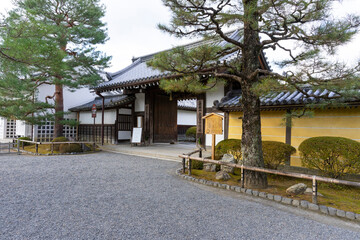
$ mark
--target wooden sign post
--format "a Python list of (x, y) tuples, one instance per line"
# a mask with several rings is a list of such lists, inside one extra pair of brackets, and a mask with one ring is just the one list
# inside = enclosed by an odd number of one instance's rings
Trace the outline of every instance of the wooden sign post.
[(215, 158), (215, 154), (216, 134), (222, 134), (223, 132), (223, 124), (222, 124), (224, 116), (214, 113), (211, 113), (207, 115), (202, 118), (205, 119), (205, 134), (212, 134), (212, 160), (216, 159)]
[(95, 104), (93, 104), (91, 112), (92, 112), (92, 118), (94, 119), (93, 124), (93, 139), (95, 145), (96, 139), (95, 137), (96, 133), (96, 127), (95, 122), (97, 109)]

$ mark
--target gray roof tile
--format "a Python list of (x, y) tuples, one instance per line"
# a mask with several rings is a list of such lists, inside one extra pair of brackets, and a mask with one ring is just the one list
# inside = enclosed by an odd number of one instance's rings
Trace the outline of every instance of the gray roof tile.
[[(301, 105), (313, 103), (317, 103), (322, 100), (319, 99), (321, 98), (309, 97), (299, 91), (292, 91), (294, 92), (284, 91), (286, 92), (270, 93), (265, 96), (260, 97), (260, 102), (261, 106), (276, 106), (297, 105)], [(218, 109), (225, 108), (241, 108), (242, 106), (241, 101), (240, 103), (241, 97), (241, 90), (234, 90), (229, 92), (228, 92), (226, 96), (222, 98), (220, 102), (215, 100), (214, 104)], [(337, 95), (337, 93), (326, 90), (316, 89), (315, 91), (310, 89), (303, 89), (309, 95), (314, 95), (318, 97), (327, 95), (333, 97)], [(350, 102), (354, 100), (346, 101), (343, 99), (338, 100), (344, 102)]]
[[(141, 85), (144, 81), (151, 80), (157, 81), (160, 78), (169, 76), (173, 75), (169, 72), (162, 72), (156, 69), (147, 66), (146, 62), (153, 58), (157, 53), (147, 55), (133, 59), (133, 63), (127, 67), (117, 72), (113, 73), (107, 73), (109, 80), (98, 85), (95, 89), (100, 90), (106, 88), (115, 88), (119, 87), (120, 88), (126, 85)], [(224, 46), (229, 43), (222, 41), (219, 43), (210, 40), (208, 41), (200, 41), (183, 46), (189, 49), (197, 47), (203, 44), (210, 43), (220, 44), (218, 45)], [(239, 52), (235, 52), (221, 58), (220, 61), (230, 61), (234, 59), (238, 56)], [(229, 33), (230, 37), (238, 41), (241, 41), (241, 37), (238, 30)]]
[[(105, 108), (112, 108), (116, 106), (124, 106), (134, 101), (135, 101), (135, 96), (121, 95), (108, 95), (110, 96), (105, 96), (105, 100), (104, 102)], [(82, 111), (90, 111), (92, 108), (93, 104), (95, 104), (97, 109), (101, 109), (102, 107), (102, 98), (100, 97), (96, 97), (95, 99), (87, 103), (74, 107), (69, 109), (69, 111), (75, 112)]]

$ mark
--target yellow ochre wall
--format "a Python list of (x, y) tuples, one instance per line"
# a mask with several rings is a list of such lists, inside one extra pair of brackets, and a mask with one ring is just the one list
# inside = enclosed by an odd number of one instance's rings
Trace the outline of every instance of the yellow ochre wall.
[[(301, 142), (310, 137), (323, 136), (337, 136), (349, 138), (355, 140), (360, 141), (360, 108), (355, 108), (349, 109), (344, 109), (314, 110), (314, 117), (305, 117), (293, 119), (293, 123), (291, 131), (291, 145), (297, 149), (301, 143)], [(285, 115), (285, 111), (261, 111), (262, 137), (263, 141), (269, 140), (276, 141), (285, 142), (286, 130), (284, 119)], [(229, 138), (241, 139), (242, 129), (242, 120), (238, 118), (243, 116), (241, 112), (229, 112)], [(298, 152), (291, 157), (291, 166), (302, 166)]]

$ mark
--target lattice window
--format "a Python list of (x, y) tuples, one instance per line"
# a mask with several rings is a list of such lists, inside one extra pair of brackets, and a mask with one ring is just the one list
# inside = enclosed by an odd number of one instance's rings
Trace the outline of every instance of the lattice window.
[[(47, 121), (46, 123), (41, 125), (35, 126), (35, 135), (36, 141), (44, 142), (48, 142), (52, 140), (53, 139), (54, 129), (54, 121)], [(67, 125), (64, 125), (63, 130), (63, 136), (67, 137), (70, 140), (74, 140), (76, 137), (76, 127), (72, 127)]]
[(6, 123), (6, 138), (15, 138), (16, 136), (16, 120), (7, 120)]

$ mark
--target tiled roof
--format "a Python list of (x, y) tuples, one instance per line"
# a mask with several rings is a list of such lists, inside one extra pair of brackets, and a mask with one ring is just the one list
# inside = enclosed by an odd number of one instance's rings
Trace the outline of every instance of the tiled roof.
[[(109, 108), (125, 106), (135, 101), (135, 96), (121, 95), (107, 95), (109, 96), (104, 96), (105, 98), (104, 105), (106, 110), (107, 109)], [(95, 104), (97, 109), (101, 109), (102, 107), (102, 98), (100, 97), (96, 97), (95, 99), (89, 102), (69, 109), (69, 111), (75, 112), (82, 111), (90, 111), (92, 108), (93, 104)], [(196, 100), (191, 99), (193, 100), (179, 100), (177, 101), (178, 109), (187, 110), (196, 110)]]
[[(270, 93), (260, 98), (260, 104), (262, 107), (271, 106), (279, 107), (284, 106), (298, 105), (302, 105), (314, 103), (319, 103), (321, 100), (321, 98), (315, 98), (323, 96), (333, 97), (337, 95), (337, 94), (328, 90), (324, 90), (316, 89), (315, 90), (309, 89), (302, 90), (309, 95), (317, 96), (315, 97), (308, 97), (300, 91), (287, 91), (275, 93)], [(219, 109), (226, 108), (242, 108), (241, 99), (241, 90), (236, 90), (226, 93), (228, 94), (219, 101), (214, 101), (214, 106)], [(345, 102), (344, 100), (341, 101)]]
[(195, 111), (196, 109), (196, 100), (194, 99), (190, 99), (192, 100), (179, 100), (177, 101), (178, 109), (185, 110), (191, 110)]
[[(111, 89), (122, 88), (126, 86), (138, 86), (147, 83), (157, 82), (159, 79), (173, 75), (172, 73), (168, 72), (162, 72), (156, 69), (147, 66), (146, 62), (152, 59), (157, 53), (153, 53), (155, 54), (151, 54), (133, 59), (133, 63), (127, 67), (117, 72), (113, 73), (107, 73), (109, 81), (104, 82), (98, 85), (95, 89), (99, 91), (107, 89)], [(213, 42), (215, 41), (199, 41), (184, 46), (185, 48), (190, 49), (195, 48), (206, 43)], [(221, 58), (220, 61), (230, 61), (237, 57), (238, 53), (239, 52), (235, 52)], [(238, 31), (234, 31), (229, 34), (230, 38), (234, 39), (237, 41), (241, 41), (241, 37)], [(218, 45), (223, 46), (228, 43), (222, 40)], [(263, 61), (267, 62), (263, 56), (262, 55)]]
[[(126, 105), (135, 101), (135, 96), (121, 95), (111, 95), (107, 96), (104, 96), (105, 98), (104, 104), (105, 108), (112, 108), (118, 106), (126, 106)], [(95, 99), (87, 103), (74, 107), (69, 109), (69, 111), (75, 112), (82, 111), (90, 111), (92, 108), (93, 104), (95, 104), (97, 109), (101, 109), (102, 107), (102, 98), (100, 97), (96, 97)]]

